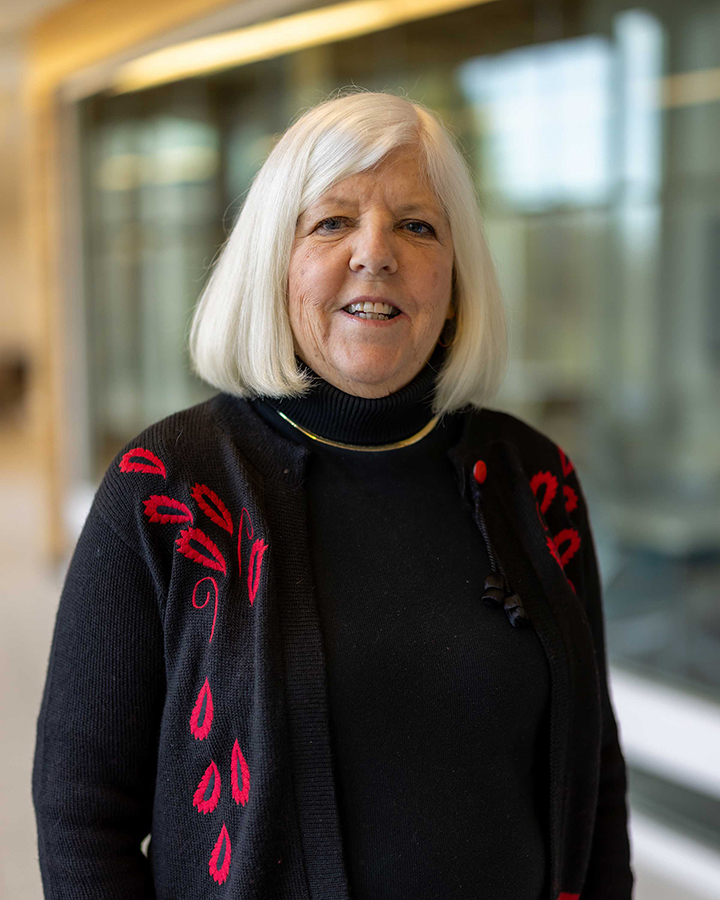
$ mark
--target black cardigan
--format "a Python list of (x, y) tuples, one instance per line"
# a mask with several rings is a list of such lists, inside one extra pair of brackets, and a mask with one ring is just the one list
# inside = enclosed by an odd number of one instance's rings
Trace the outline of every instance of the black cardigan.
[[(121, 450), (104, 477), (73, 556), (61, 598), (38, 725), (33, 785), (42, 875), (48, 898), (157, 898), (161, 900), (213, 897), (220, 891), (248, 900), (348, 900), (330, 747), (325, 664), (310, 562), (305, 481), (309, 449), (271, 429), (246, 401), (224, 393), (152, 425)], [(519, 628), (524, 615), (533, 624), (547, 659), (551, 678), (549, 786), (549, 900), (629, 900), (632, 890), (627, 825), (625, 768), (607, 688), (600, 582), (584, 497), (571, 462), (552, 441), (513, 416), (487, 409), (464, 413), (462, 438), (448, 453), (455, 469), (459, 496), (480, 529), (502, 589), (486, 592)], [(152, 830), (148, 859), (140, 852), (140, 842)]]

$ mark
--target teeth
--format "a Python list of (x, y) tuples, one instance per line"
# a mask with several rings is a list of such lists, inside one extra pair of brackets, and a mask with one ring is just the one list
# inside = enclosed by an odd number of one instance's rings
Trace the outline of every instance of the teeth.
[(366, 301), (352, 304), (345, 308), (352, 314), (358, 312), (383, 314), (388, 316), (395, 312), (399, 312), (399, 310), (390, 304), (383, 302), (373, 302)]

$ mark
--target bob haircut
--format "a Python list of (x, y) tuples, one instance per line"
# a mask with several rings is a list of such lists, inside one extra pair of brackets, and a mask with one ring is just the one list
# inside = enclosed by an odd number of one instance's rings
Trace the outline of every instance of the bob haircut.
[(453, 292), (455, 335), (436, 380), (432, 411), (441, 416), (469, 405), (480, 408), (498, 391), (507, 363), (507, 324), (494, 265), (486, 242), (475, 189), (467, 165), (438, 117), (424, 106), (386, 92), (356, 91), (326, 100), (306, 112), (285, 131), (254, 178), (238, 218), (216, 262), (193, 315), (189, 342), (192, 368), (201, 379), (225, 392), (244, 397), (265, 396), (280, 397), (301, 396), (311, 387), (313, 376), (298, 367), (287, 305), (288, 272), (297, 221), (300, 215), (335, 183), (378, 165), (389, 152), (400, 146), (417, 146), (421, 166), (450, 223), (454, 251)]

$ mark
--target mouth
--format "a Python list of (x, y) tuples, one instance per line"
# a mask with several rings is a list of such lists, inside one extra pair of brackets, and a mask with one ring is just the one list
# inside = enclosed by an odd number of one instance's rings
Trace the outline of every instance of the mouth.
[(354, 317), (367, 320), (384, 321), (391, 320), (402, 314), (401, 310), (393, 305), (385, 301), (378, 301), (360, 300), (354, 302), (343, 308), (342, 311)]

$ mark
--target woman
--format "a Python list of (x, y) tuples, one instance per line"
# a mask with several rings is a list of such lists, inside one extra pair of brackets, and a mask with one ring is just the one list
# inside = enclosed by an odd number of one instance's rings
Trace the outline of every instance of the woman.
[[(211, 399), (153, 425), (122, 449), (104, 477), (74, 554), (61, 598), (38, 731), (33, 783), (42, 873), (47, 897), (170, 898), (487, 898), (514, 900), (620, 900), (631, 896), (624, 765), (607, 686), (600, 585), (585, 501), (572, 463), (555, 443), (515, 417), (485, 407), (501, 381), (506, 341), (502, 308), (467, 168), (442, 126), (427, 109), (395, 96), (361, 92), (335, 98), (307, 112), (282, 136), (259, 173), (194, 315), (190, 344), (195, 371), (221, 391)], [(151, 831), (147, 858), (139, 846)]]

